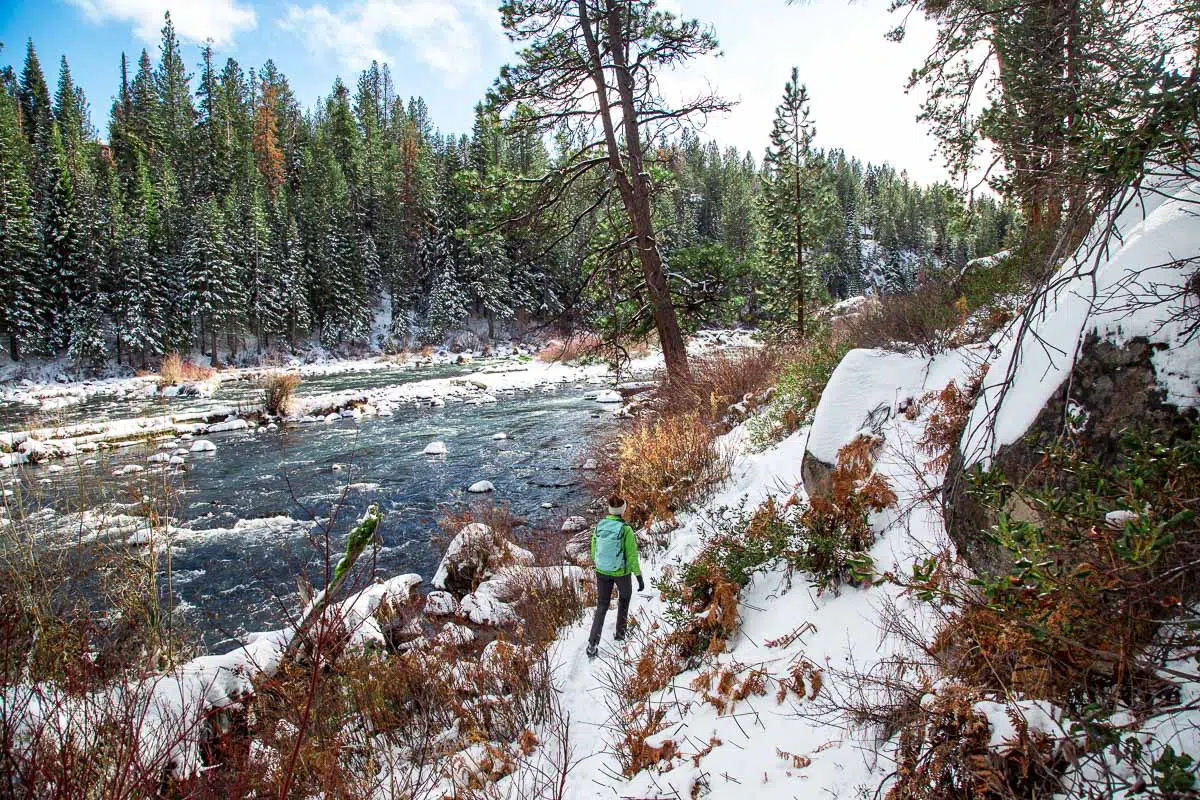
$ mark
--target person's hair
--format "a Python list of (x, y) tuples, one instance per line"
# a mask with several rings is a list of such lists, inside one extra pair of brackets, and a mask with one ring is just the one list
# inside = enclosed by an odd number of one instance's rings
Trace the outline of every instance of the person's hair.
[(616, 508), (625, 505), (625, 501), (621, 496), (614, 494), (608, 498), (607, 502), (609, 507)]

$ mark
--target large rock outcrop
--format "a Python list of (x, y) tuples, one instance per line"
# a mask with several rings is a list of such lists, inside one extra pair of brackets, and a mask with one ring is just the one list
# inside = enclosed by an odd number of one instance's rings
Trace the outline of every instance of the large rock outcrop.
[[(1200, 343), (1190, 340), (1188, 331), (1200, 306), (1194, 259), (1200, 248), (1200, 220), (1194, 210), (1200, 199), (1197, 181), (1151, 190), (1122, 214), (1106, 251), (1098, 250), (1102, 231), (1095, 231), (1055, 278), (1057, 289), (1040, 299), (1000, 343), (947, 475), (943, 494), (949, 535), (966, 562), (980, 574), (1001, 575), (1011, 567), (1009, 556), (985, 534), (997, 521), (998, 511), (984, 507), (969, 490), (966, 471), (976, 467), (998, 471), (1011, 485), (1035, 488), (1064, 478), (1039, 470), (1044, 445), (1069, 431), (1093, 463), (1108, 465), (1116, 461), (1123, 432), (1135, 426), (1151, 429), (1161, 440), (1169, 440), (1194, 422), (1200, 398)], [(1002, 510), (1020, 519), (1036, 521), (1036, 513), (1018, 498)]]
[(925, 393), (943, 388), (949, 381), (969, 371), (963, 364), (974, 356), (972, 348), (952, 351), (930, 358), (910, 354), (870, 349), (855, 349), (846, 354), (829, 379), (814, 414), (801, 466), (801, 473), (805, 489), (811, 497), (827, 495), (840, 449), (863, 433), (880, 436), (887, 421)]

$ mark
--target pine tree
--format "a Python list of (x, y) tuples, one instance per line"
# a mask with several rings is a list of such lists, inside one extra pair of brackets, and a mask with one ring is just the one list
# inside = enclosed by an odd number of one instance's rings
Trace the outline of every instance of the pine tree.
[(187, 308), (200, 320), (201, 342), (208, 346), (214, 364), (218, 362), (218, 337), (223, 325), (233, 313), (231, 294), (235, 269), (228, 248), (225, 227), (225, 217), (220, 204), (215, 198), (209, 198), (199, 208), (186, 241), (183, 258), (187, 276)]
[(31, 206), (31, 191), (26, 167), (28, 147), (20, 132), (18, 107), (6, 92), (0, 92), (0, 265), (0, 329), (7, 334), (10, 358), (16, 361), (27, 355), (36, 355), (43, 350), (43, 328), (40, 312), (43, 305), (41, 294), (44, 273), (37, 227)]
[(809, 117), (809, 102), (806, 87), (798, 82), (798, 69), (793, 68), (791, 79), (785, 86), (783, 98), (777, 109), (766, 159), (767, 184), (764, 190), (764, 217), (767, 223), (767, 274), (770, 280), (769, 305), (783, 323), (793, 319), (798, 335), (805, 336), (809, 308), (813, 305), (817, 271), (827, 264), (819, 247), (825, 240), (833, 217), (832, 196), (820, 163), (809, 150), (816, 129)]
[(80, 282), (85, 270), (84, 255), (88, 248), (84, 222), (76, 193), (75, 175), (63, 143), (58, 123), (52, 126), (51, 156), (52, 160), (51, 177), (53, 182), (48, 200), (43, 234), (49, 279), (44, 289), (47, 295), (47, 306), (51, 313), (48, 329), (48, 343), (56, 350), (66, 346), (70, 333), (67, 321), (70, 317), (70, 310), (80, 297)]

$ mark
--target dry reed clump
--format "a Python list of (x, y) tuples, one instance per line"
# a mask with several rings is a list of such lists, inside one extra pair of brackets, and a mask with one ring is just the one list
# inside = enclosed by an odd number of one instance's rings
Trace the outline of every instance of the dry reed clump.
[(696, 411), (705, 422), (713, 423), (724, 419), (728, 414), (730, 406), (749, 400), (775, 382), (778, 369), (785, 355), (782, 350), (772, 347), (756, 347), (723, 352), (692, 359), (690, 366), (691, 374), (688, 380), (665, 385), (658, 393), (664, 415), (681, 415)]
[(1056, 762), (1050, 738), (1043, 732), (1030, 730), (1024, 718), (1011, 709), (1009, 715), (1016, 733), (1002, 753), (990, 748), (991, 730), (987, 718), (974, 707), (984, 697), (978, 691), (961, 686), (951, 686), (937, 693), (901, 732), (895, 783), (886, 794), (887, 800), (942, 800), (971, 797), (987, 800), (1034, 800), (1052, 797), (1061, 787), (1058, 774), (1063, 764)]
[(159, 372), (159, 386), (174, 386), (183, 383), (207, 380), (215, 373), (213, 369), (195, 364), (189, 360), (184, 361), (178, 353), (173, 352), (164, 356)]
[(264, 406), (269, 415), (284, 416), (290, 413), (295, 394), (301, 383), (301, 378), (298, 374), (277, 372), (266, 376), (263, 381)]
[(732, 457), (717, 444), (712, 432), (695, 411), (681, 415), (636, 420), (620, 434), (615, 481), (618, 491), (626, 500), (630, 509), (630, 521), (637, 524), (648, 524), (655, 520), (671, 519), (678, 510), (707, 498), (729, 474)]
[(954, 346), (957, 331), (967, 319), (966, 299), (956, 302), (947, 297), (942, 289), (929, 286), (909, 295), (897, 295), (887, 296), (847, 322), (847, 338), (859, 347), (890, 349), (932, 356)]
[(593, 334), (587, 333), (575, 333), (563, 339), (552, 339), (536, 354), (536, 358), (541, 361), (551, 363), (557, 362), (570, 363), (586, 358), (596, 358), (603, 351), (605, 344), (601, 338)]

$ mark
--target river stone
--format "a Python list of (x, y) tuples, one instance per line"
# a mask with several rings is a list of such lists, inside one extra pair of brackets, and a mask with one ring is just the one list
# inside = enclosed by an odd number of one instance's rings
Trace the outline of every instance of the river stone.
[(206, 433), (217, 433), (244, 430), (248, 428), (250, 424), (244, 419), (234, 418), (210, 425), (206, 429)]
[(565, 533), (572, 533), (586, 529), (588, 526), (587, 518), (580, 516), (570, 516), (562, 523), (561, 531)]
[(216, 447), (211, 441), (204, 439), (200, 439), (193, 442), (190, 449), (191, 453), (210, 452), (216, 452)]
[(495, 488), (491, 482), (486, 480), (481, 480), (474, 483), (468, 488), (468, 492), (475, 493), (486, 493), (493, 492)]
[(505, 440), (509, 438), (507, 433), (495, 433), (491, 438), (495, 441)]
[(459, 604), (452, 594), (446, 591), (431, 591), (426, 598), (425, 607), (424, 611), (427, 616), (452, 616), (458, 613)]
[(436, 441), (427, 445), (423, 450), (423, 454), (428, 455), (443, 455), (447, 453), (447, 447), (443, 441)]
[(157, 453), (152, 455), (147, 459), (149, 463), (167, 463), (171, 458), (171, 453)]
[(532, 565), (535, 559), (532, 553), (497, 534), (489, 526), (479, 523), (472, 523), (463, 527), (450, 544), (431, 583), (436, 588), (450, 591), (457, 596), (463, 596), (504, 567), (516, 564)]
[(623, 403), (623, 396), (617, 391), (610, 390), (598, 393), (594, 398), (596, 402), (603, 403)]

